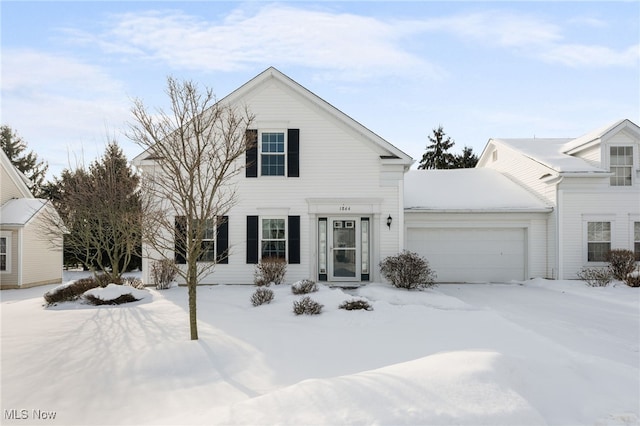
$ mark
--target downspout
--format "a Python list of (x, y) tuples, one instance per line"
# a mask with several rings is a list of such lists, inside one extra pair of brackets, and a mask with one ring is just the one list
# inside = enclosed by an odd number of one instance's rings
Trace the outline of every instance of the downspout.
[(398, 185), (398, 223), (398, 236), (399, 252), (404, 251), (404, 188), (404, 174), (403, 179), (399, 180)]
[(556, 255), (557, 275), (556, 279), (560, 280), (564, 278), (563, 255), (563, 245), (562, 240), (563, 226), (560, 211), (560, 207), (563, 201), (563, 190), (559, 188), (563, 180), (563, 176), (560, 176), (560, 180), (556, 183), (556, 206), (555, 210), (556, 222)]
[(23, 257), (24, 253), (23, 246), (23, 227), (19, 227), (18, 230), (18, 243), (17, 241), (18, 246), (17, 268), (18, 268), (17, 275), (17, 284), (20, 289), (23, 283)]

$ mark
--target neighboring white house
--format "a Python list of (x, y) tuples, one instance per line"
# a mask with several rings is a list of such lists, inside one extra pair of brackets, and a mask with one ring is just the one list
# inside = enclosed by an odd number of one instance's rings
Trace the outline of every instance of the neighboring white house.
[[(403, 176), (414, 161), (409, 156), (274, 68), (269, 68), (219, 102), (235, 106), (247, 106), (255, 118), (252, 130), (257, 136), (257, 147), (247, 153), (247, 166), (244, 173), (236, 179), (238, 202), (228, 214), (228, 219), (212, 235), (217, 234), (216, 253), (229, 249), (229, 255), (201, 284), (252, 284), (255, 265), (263, 256), (280, 256), (288, 261), (286, 278), (289, 282), (307, 278), (319, 281), (356, 283), (380, 280), (378, 264), (383, 257), (396, 254), (403, 248)], [(144, 170), (152, 160), (144, 152), (132, 161)], [(145, 257), (143, 261), (143, 280), (149, 284), (150, 259)]]
[[(230, 253), (201, 284), (250, 284), (256, 263), (264, 256), (279, 256), (288, 260), (287, 282), (306, 278), (333, 283), (363, 283), (381, 280), (378, 264), (385, 257), (407, 249), (426, 256), (441, 282), (503, 282), (538, 277), (572, 279), (583, 266), (602, 266), (608, 249), (625, 248), (640, 254), (640, 128), (626, 119), (576, 139), (490, 139), (475, 169), (458, 170), (410, 171), (412, 158), (272, 67), (268, 69), (220, 101), (235, 106), (247, 106), (256, 118), (253, 129), (259, 144), (247, 154), (245, 173), (236, 180), (238, 202), (212, 234), (215, 253)], [(155, 161), (144, 152), (133, 160), (143, 171)], [(143, 280), (149, 284), (150, 257), (143, 260)]]
[[(574, 139), (490, 139), (479, 160), (477, 167), (494, 169), (526, 188), (554, 208), (547, 221), (547, 240), (546, 251), (547, 263), (546, 278), (573, 279), (582, 267), (605, 265), (605, 254), (611, 249), (630, 249), (640, 256), (640, 128), (629, 120), (623, 119)], [(534, 250), (545, 249), (542, 245)]]
[[(41, 226), (45, 214), (56, 214), (54, 209), (46, 200), (34, 198), (26, 183), (26, 178), (13, 165), (4, 152), (0, 149), (0, 173), (1, 181), (0, 204), (0, 289), (19, 288), (25, 288), (40, 285), (62, 282), (63, 257), (62, 244), (63, 235), (55, 236), (52, 241), (44, 238)], [(52, 238), (50, 232), (47, 238)]]

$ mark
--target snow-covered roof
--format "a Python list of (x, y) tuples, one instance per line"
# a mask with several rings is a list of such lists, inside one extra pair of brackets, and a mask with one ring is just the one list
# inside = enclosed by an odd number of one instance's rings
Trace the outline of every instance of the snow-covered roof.
[(621, 119), (603, 126), (588, 133), (572, 140), (564, 145), (561, 152), (568, 152), (574, 149), (587, 144), (601, 138), (608, 133), (626, 121), (630, 121), (625, 119)]
[(484, 168), (472, 169), (434, 170), (412, 170), (405, 174), (404, 187), (404, 210), (470, 211), (551, 211), (551, 207), (546, 204), (539, 198), (531, 193), (496, 170)]
[(560, 173), (608, 173), (608, 171), (595, 166), (580, 158), (569, 155), (565, 153), (567, 144), (574, 140), (569, 138), (558, 138), (554, 139), (546, 138), (534, 138), (530, 139), (491, 139), (494, 143), (503, 144), (540, 163)]
[(0, 209), (0, 224), (2, 225), (25, 226), (38, 212), (44, 208), (48, 200), (31, 198), (22, 198), (20, 199), (12, 199), (6, 202)]

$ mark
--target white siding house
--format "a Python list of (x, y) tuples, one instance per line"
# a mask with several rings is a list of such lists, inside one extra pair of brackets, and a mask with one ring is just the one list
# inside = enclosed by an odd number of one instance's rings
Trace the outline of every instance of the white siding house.
[(63, 257), (62, 252), (62, 233), (54, 237), (50, 232), (45, 239), (41, 226), (45, 214), (56, 214), (52, 206), (45, 200), (34, 198), (27, 186), (25, 177), (11, 163), (4, 151), (0, 150), (1, 179), (0, 206), (0, 289), (22, 288), (62, 282)]
[[(290, 282), (307, 278), (319, 281), (358, 283), (381, 280), (377, 266), (381, 258), (398, 253), (403, 248), (403, 176), (413, 162), (410, 157), (274, 68), (270, 68), (220, 101), (231, 106), (246, 106), (256, 118), (250, 131), (257, 137), (257, 147), (247, 152), (246, 172), (234, 179), (239, 202), (229, 211), (224, 229), (219, 229), (217, 245), (230, 251), (226, 263), (219, 263), (210, 275), (201, 280), (202, 284), (252, 284), (255, 265), (262, 257), (277, 256), (285, 258), (288, 263), (286, 280)], [(149, 268), (153, 258), (147, 255), (143, 260), (143, 280), (150, 284)], [(143, 169), (152, 160), (144, 153), (134, 159), (134, 163)]]
[(608, 125), (575, 139), (490, 139), (476, 167), (495, 169), (547, 201), (554, 208), (547, 221), (547, 232), (549, 243), (547, 252), (548, 266), (545, 276), (550, 278), (573, 279), (582, 267), (604, 266), (606, 252), (611, 249), (629, 249), (640, 255), (640, 128), (629, 120), (624, 119)]
[[(570, 279), (584, 266), (603, 266), (606, 251), (617, 248), (632, 249), (640, 257), (640, 127), (625, 119), (575, 139), (490, 139), (475, 169), (455, 170), (408, 171), (414, 161), (407, 155), (274, 68), (268, 69), (220, 101), (233, 107), (246, 107), (256, 117), (249, 134), (258, 142), (239, 166), (246, 167), (242, 175), (234, 177), (238, 200), (216, 231), (216, 253), (230, 253), (201, 284), (251, 284), (256, 263), (263, 257), (278, 256), (287, 259), (287, 282), (308, 278), (336, 284), (355, 284), (382, 280), (378, 266), (381, 259), (407, 249), (426, 256), (441, 282), (505, 282), (539, 277)], [(147, 250), (143, 262), (143, 280), (150, 284), (150, 265), (157, 257)], [(146, 152), (135, 158), (133, 163), (144, 171), (155, 162)]]

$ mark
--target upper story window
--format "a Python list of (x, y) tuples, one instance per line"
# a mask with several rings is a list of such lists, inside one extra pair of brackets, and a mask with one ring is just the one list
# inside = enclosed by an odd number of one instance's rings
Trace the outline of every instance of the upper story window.
[(261, 136), (261, 176), (285, 176), (285, 138), (284, 133), (276, 132), (264, 133)]
[(610, 146), (610, 171), (614, 174), (610, 178), (610, 186), (632, 186), (633, 154), (633, 147), (629, 146)]
[(288, 129), (285, 131), (272, 131), (268, 130), (259, 132), (258, 129), (248, 129), (246, 133), (246, 138), (248, 145), (246, 153), (246, 178), (256, 178), (259, 176), (275, 176), (300, 177), (300, 129)]

